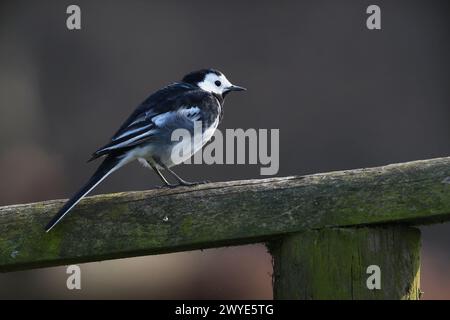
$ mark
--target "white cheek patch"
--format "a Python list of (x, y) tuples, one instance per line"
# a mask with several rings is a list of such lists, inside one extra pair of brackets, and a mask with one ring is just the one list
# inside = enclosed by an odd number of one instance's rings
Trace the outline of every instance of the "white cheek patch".
[[(210, 92), (218, 94), (222, 94), (226, 88), (227, 88), (232, 85), (224, 75), (217, 76), (216, 74), (208, 74), (203, 81), (198, 84), (201, 89)], [(215, 83), (215, 82), (220, 80), (221, 84), (218, 88)]]

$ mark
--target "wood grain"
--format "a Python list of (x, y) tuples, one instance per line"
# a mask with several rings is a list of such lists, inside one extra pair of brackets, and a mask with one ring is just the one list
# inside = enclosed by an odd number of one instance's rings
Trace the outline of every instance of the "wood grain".
[[(272, 253), (274, 258), (274, 299), (290, 299), (313, 300), (327, 299), (345, 300), (390, 299), (415, 300), (420, 298), (420, 231), (415, 228), (399, 226), (378, 228), (339, 228), (315, 230), (285, 237), (278, 243), (271, 246)], [(367, 280), (374, 272), (370, 270), (366, 272), (369, 266), (375, 266), (379, 268), (379, 288), (367, 286)]]
[(419, 225), (446, 221), (450, 219), (450, 158), (440, 158), (365, 169), (349, 170), (303, 176), (214, 183), (199, 186), (110, 194), (86, 198), (56, 227), (48, 234), (44, 232), (44, 226), (63, 204), (64, 200), (55, 200), (29, 204), (0, 207), (0, 271), (6, 271), (145, 255), (269, 241), (287, 234), (322, 228), (388, 224)]

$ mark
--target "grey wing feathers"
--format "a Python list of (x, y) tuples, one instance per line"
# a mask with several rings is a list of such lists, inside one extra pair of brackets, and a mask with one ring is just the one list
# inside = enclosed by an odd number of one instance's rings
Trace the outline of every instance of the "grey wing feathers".
[(189, 86), (176, 84), (167, 87), (159, 91), (152, 95), (140, 105), (121, 127), (112, 138), (110, 143), (101, 148), (94, 153), (89, 161), (91, 161), (97, 158), (112, 152), (125, 151), (135, 146), (149, 141), (153, 139), (159, 139), (161, 135), (166, 136), (169, 130), (173, 130), (179, 127), (191, 126), (188, 124), (201, 119), (201, 110), (195, 105), (204, 98), (204, 93), (198, 93), (200, 91)]

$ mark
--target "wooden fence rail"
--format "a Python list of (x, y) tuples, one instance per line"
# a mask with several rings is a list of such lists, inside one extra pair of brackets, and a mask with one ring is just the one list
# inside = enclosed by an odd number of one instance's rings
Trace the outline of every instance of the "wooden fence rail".
[[(320, 299), (325, 298), (341, 298), (348, 299), (371, 298), (414, 299), (419, 297), (419, 265), (420, 232), (412, 226), (448, 221), (450, 217), (450, 158), (440, 158), (365, 169), (350, 170), (302, 176), (216, 183), (197, 186), (111, 194), (85, 198), (71, 214), (49, 233), (44, 232), (44, 226), (65, 200), (58, 200), (0, 207), (0, 268), (2, 272), (93, 261), (260, 242), (266, 242), (274, 257), (274, 298)], [(381, 289), (367, 289), (368, 266), (378, 266), (381, 271)]]

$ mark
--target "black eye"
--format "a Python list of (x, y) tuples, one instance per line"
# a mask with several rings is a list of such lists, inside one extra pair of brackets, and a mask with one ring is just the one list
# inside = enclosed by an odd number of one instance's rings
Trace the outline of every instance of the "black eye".
[(219, 87), (221, 86), (221, 82), (218, 80), (216, 80), (215, 83), (216, 86)]

